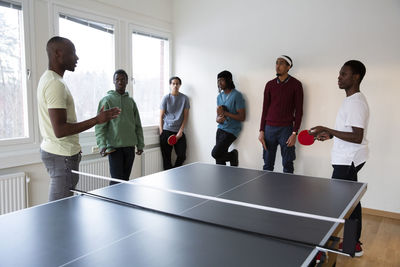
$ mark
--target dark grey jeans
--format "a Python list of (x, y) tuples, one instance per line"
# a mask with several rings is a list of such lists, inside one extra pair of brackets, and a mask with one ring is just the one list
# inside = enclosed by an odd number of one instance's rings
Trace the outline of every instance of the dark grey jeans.
[(74, 189), (78, 182), (79, 178), (79, 174), (73, 174), (70, 170), (79, 170), (79, 164), (81, 160), (81, 153), (71, 156), (66, 156), (58, 155), (46, 152), (47, 151), (40, 150), (42, 160), (50, 176), (49, 197), (49, 201), (60, 199), (74, 195), (69, 189)]

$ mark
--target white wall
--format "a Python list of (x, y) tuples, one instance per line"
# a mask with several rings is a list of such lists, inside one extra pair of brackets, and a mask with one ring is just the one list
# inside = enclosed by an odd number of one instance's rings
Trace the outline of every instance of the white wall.
[[(375, 1), (371, 0), (307, 1), (220, 0), (216, 1), (173, 0), (33, 0), (32, 4), (34, 47), (33, 78), (37, 80), (48, 65), (44, 47), (51, 34), (50, 17), (52, 2), (118, 20), (121, 32), (126, 31), (129, 21), (158, 29), (168, 29), (173, 22), (174, 72), (183, 78), (183, 90), (191, 99), (190, 119), (187, 131), (189, 146), (187, 163), (196, 161), (213, 162), (210, 153), (215, 141), (215, 105), (217, 92), (216, 74), (226, 68), (233, 73), (236, 85), (245, 95), (247, 106), (247, 117), (240, 138), (233, 144), (240, 149), (240, 166), (262, 169), (261, 148), (257, 140), (263, 89), (266, 81), (274, 77), (274, 64), (276, 56), (284, 53), (292, 56), (295, 65), (290, 73), (303, 82), (305, 96), (302, 128), (308, 128), (317, 124), (333, 126), (337, 110), (345, 94), (337, 88), (337, 73), (343, 63), (350, 58), (361, 59), (366, 65), (368, 71), (360, 89), (366, 94), (370, 105), (371, 115), (368, 137), (370, 141), (371, 158), (360, 173), (360, 180), (369, 184), (368, 191), (363, 201), (365, 207), (395, 212), (400, 212), (400, 198), (397, 193), (400, 183), (395, 166), (400, 146), (397, 142), (399, 130), (400, 105), (397, 104), (400, 94), (398, 89), (400, 64), (400, 38), (398, 32), (400, 25), (400, 1)], [(296, 173), (324, 177), (331, 176), (330, 155), (331, 143), (319, 143), (307, 148), (297, 146)], [(30, 190), (30, 205), (47, 202), (48, 175), (37, 156), (36, 161), (24, 166), (0, 169), (0, 174), (24, 171), (31, 177)], [(127, 43), (126, 39), (121, 48), (121, 67), (127, 68), (128, 60), (125, 54)], [(133, 176), (139, 176), (140, 164), (136, 159)], [(280, 158), (277, 157), (276, 171), (281, 171)]]
[[(116, 21), (118, 29), (117, 33), (121, 34), (122, 39), (119, 46), (116, 48), (119, 54), (119, 63), (117, 68), (122, 68), (129, 69), (129, 57), (127, 56), (128, 46), (128, 24), (133, 24), (153, 29), (160, 29), (166, 31), (171, 31), (171, 25), (172, 1), (168, 0), (85, 0), (30, 0), (29, 5), (30, 21), (33, 41), (31, 45), (33, 62), (32, 68), (33, 90), (33, 95), (36, 96), (36, 86), (41, 74), (47, 69), (48, 62), (45, 47), (49, 38), (54, 35), (54, 29), (53, 18), (54, 6), (60, 6), (87, 13), (94, 16), (98, 16)], [(29, 151), (25, 150), (21, 151), (17, 149), (12, 148), (7, 151), (2, 147), (2, 155), (0, 155), (0, 175), (22, 171), (26, 173), (30, 177), (29, 190), (29, 205), (32, 206), (47, 202), (48, 196), (49, 177), (42, 162), (40, 161), (39, 148), (40, 140), (36, 135), (34, 143), (31, 144)], [(135, 160), (131, 177), (137, 177), (141, 175), (141, 157), (137, 156)], [(99, 155), (84, 155), (83, 160), (99, 157)], [(35, 121), (35, 134), (38, 135), (38, 125)], [(91, 144), (95, 145), (95, 141), (92, 137), (91, 140), (85, 140)], [(36, 102), (33, 98), (33, 106), (36, 106)]]
[[(215, 141), (215, 114), (217, 90), (216, 77), (218, 72), (228, 68), (233, 74), (237, 88), (245, 95), (247, 107), (247, 117), (240, 136), (233, 146), (239, 148), (240, 166), (261, 169), (263, 164), (261, 147), (257, 140), (262, 106), (263, 89), (266, 82), (275, 77), (274, 66), (277, 55), (288, 54), (294, 61), (294, 68), (289, 72), (303, 82), (305, 96), (302, 128), (309, 128), (319, 124), (333, 127), (337, 111), (346, 93), (337, 87), (338, 71), (345, 61), (358, 58), (366, 65), (367, 73), (360, 87), (369, 102), (371, 115), (368, 136), (370, 143), (370, 158), (359, 174), (359, 180), (368, 183), (368, 190), (362, 201), (365, 207), (400, 213), (400, 181), (397, 167), (400, 147), (398, 137), (400, 130), (399, 79), (400, 67), (400, 1), (349, 0), (332, 0), (328, 1), (312, 0), (303, 1), (289, 0), (274, 1), (256, 0), (201, 0), (174, 0), (172, 20), (174, 37), (174, 73), (183, 79), (182, 91), (191, 97), (191, 108), (188, 129), (188, 162), (198, 161), (213, 162), (210, 154)], [(297, 146), (295, 173), (329, 178), (333, 170), (330, 164), (331, 141), (307, 147)], [(276, 162), (276, 171), (282, 171), (279, 156)]]

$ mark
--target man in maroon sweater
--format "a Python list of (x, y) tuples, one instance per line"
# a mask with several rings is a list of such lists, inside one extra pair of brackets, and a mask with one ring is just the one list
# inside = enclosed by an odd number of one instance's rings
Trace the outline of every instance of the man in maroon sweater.
[(296, 136), (301, 124), (303, 109), (303, 90), (301, 82), (288, 74), (289, 69), (293, 66), (291, 58), (287, 56), (283, 55), (277, 58), (276, 67), (277, 78), (270, 81), (266, 84), (264, 92), (264, 97), (260, 128), (259, 140), (263, 147), (264, 170), (273, 171), (275, 162), (277, 147), (279, 144), (281, 150), (283, 170), (286, 173), (294, 173), (293, 161), (295, 160), (295, 150)]

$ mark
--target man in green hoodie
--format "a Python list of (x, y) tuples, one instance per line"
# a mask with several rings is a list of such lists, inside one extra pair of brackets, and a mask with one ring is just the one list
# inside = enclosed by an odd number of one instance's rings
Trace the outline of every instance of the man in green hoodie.
[[(101, 124), (96, 125), (95, 130), (97, 144), (100, 149), (100, 154), (104, 156), (108, 155), (111, 177), (128, 181), (130, 176), (135, 156), (135, 145), (137, 149), (136, 155), (141, 155), (143, 151), (144, 143), (143, 131), (139, 114), (135, 101), (129, 95), (125, 90), (128, 82), (128, 75), (124, 70), (120, 69), (114, 73), (113, 79), (115, 86), (115, 90), (108, 91), (106, 96), (99, 102), (98, 111), (104, 106), (104, 111), (117, 106), (121, 110), (121, 114), (117, 119)], [(114, 182), (109, 183), (114, 185)]]

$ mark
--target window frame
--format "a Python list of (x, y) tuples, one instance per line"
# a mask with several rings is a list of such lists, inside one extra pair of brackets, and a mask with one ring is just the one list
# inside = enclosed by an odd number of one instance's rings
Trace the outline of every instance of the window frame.
[[(66, 3), (59, 0), (50, 0), (43, 4), (47, 6), (47, 32), (36, 38), (35, 14), (38, 12), (35, 10), (36, 2), (29, 0), (2, 0), (8, 2), (15, 3), (22, 6), (22, 13), (24, 30), (25, 68), (30, 71), (30, 79), (26, 80), (27, 111), (28, 115), (29, 138), (23, 138), (3, 140), (0, 141), (0, 147), (3, 153), (0, 154), (0, 169), (10, 168), (32, 164), (36, 164), (41, 162), (39, 150), (41, 141), (38, 122), (37, 91), (37, 85), (40, 77), (43, 73), (44, 62), (42, 62), (43, 52), (42, 44), (46, 42), (37, 38), (50, 37), (58, 33), (58, 18), (60, 12), (65, 14), (103, 23), (114, 25), (115, 69), (123, 67), (128, 73), (132, 73), (132, 52), (131, 54), (132, 40), (131, 35), (133, 30), (156, 35), (168, 39), (169, 43), (169, 75), (171, 75), (172, 69), (172, 55), (173, 45), (171, 33), (172, 29), (168, 23), (163, 23), (155, 19), (145, 16), (134, 17), (125, 15), (120, 17), (113, 13), (109, 14), (102, 11), (90, 9), (84, 5), (80, 5), (79, 9), (70, 3)], [(83, 155), (92, 156), (99, 155), (95, 149), (97, 147), (94, 133), (80, 133), (80, 139)], [(158, 145), (159, 141), (159, 136), (158, 125), (143, 127), (144, 136), (146, 147), (153, 147)], [(133, 91), (132, 82), (129, 82), (127, 90), (133, 97)], [(36, 60), (40, 55), (40, 61)], [(47, 67), (47, 58), (45, 64)]]
[[(57, 3), (58, 4), (53, 4), (53, 22), (49, 24), (52, 35), (59, 35), (59, 22), (60, 14), (83, 19), (89, 20), (95, 22), (112, 25), (114, 28), (114, 69), (121, 65), (120, 44), (121, 37), (120, 32), (120, 23), (118, 20), (101, 15), (92, 13), (87, 11), (83, 11), (68, 7)], [(93, 149), (96, 145), (95, 134), (94, 132), (84, 132), (79, 134), (80, 142), (82, 149), (83, 155), (92, 154)], [(79, 55), (79, 51), (77, 51), (78, 57)]]
[(33, 14), (31, 1), (27, 0), (4, 0), (2, 1), (21, 6), (23, 31), (23, 56), (22, 60), (23, 64), (22, 69), (24, 69), (22, 78), (23, 82), (22, 86), (24, 91), (26, 106), (26, 122), (28, 137), (19, 137), (0, 140), (0, 147), (6, 151), (12, 151), (19, 147), (23, 148), (27, 145), (37, 143), (39, 140), (39, 132), (36, 126), (37, 120), (37, 116), (35, 116), (35, 112), (37, 112), (36, 103), (36, 90), (34, 86), (36, 79), (33, 69), (34, 56), (35, 54), (34, 39), (31, 33), (34, 29), (33, 26)]
[[(171, 32), (161, 29), (144, 26), (135, 23), (129, 22), (127, 29), (128, 42), (126, 54), (127, 54), (129, 59), (128, 66), (128, 74), (130, 77), (130, 82), (128, 85), (129, 94), (134, 98), (134, 93), (133, 89), (134, 81), (133, 73), (132, 50), (132, 34), (136, 32), (145, 35), (157, 37), (164, 38), (168, 40), (168, 69), (169, 67), (168, 74), (168, 80), (171, 76), (172, 70), (172, 36)], [(149, 141), (154, 139), (155, 131), (158, 138), (158, 130), (159, 126), (158, 123), (154, 125), (150, 125), (143, 127), (145, 133), (149, 133), (149, 136), (145, 136), (145, 140), (148, 139)], [(154, 144), (152, 140), (150, 144)]]
[(3, 140), (0, 141), (0, 147), (2, 151), (0, 155), (0, 169), (1, 169), (24, 165), (33, 164), (40, 162), (39, 148), (41, 140), (38, 124), (38, 114), (36, 92), (36, 87), (39, 75), (36, 68), (37, 63), (36, 56), (36, 41), (33, 33), (35, 29), (33, 3), (29, 0), (3, 0), (5, 1), (21, 5), (22, 9), (23, 24), (24, 28), (25, 67), (25, 71), (30, 70), (29, 80), (26, 75), (26, 90), (28, 118), (28, 128), (29, 137)]

